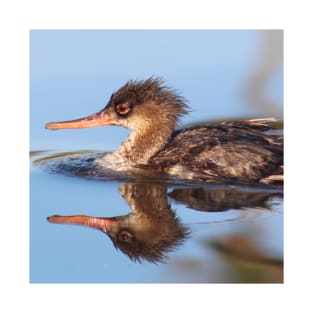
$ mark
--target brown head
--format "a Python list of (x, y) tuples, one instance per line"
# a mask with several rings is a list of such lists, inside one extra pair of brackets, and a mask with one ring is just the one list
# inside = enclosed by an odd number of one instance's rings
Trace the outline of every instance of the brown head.
[(164, 219), (156, 218), (156, 219), (143, 215), (132, 213), (127, 215), (108, 218), (104, 217), (97, 217), (81, 215), (67, 216), (60, 216), (56, 215), (48, 217), (49, 223), (62, 224), (73, 224), (85, 226), (100, 230), (110, 237), (115, 248), (117, 248), (135, 262), (140, 262), (144, 260), (155, 263), (162, 262), (166, 259), (168, 253), (182, 244), (189, 235), (189, 231), (180, 221), (170, 209), (166, 209), (170, 211), (171, 218), (164, 216)]
[(180, 116), (187, 113), (187, 106), (184, 98), (180, 96), (173, 90), (165, 86), (163, 81), (158, 78), (150, 78), (140, 81), (131, 80), (113, 94), (104, 109), (97, 113), (80, 119), (70, 121), (46, 123), (46, 128), (53, 130), (68, 128), (82, 128), (111, 125), (119, 125), (134, 130), (139, 130), (152, 124), (159, 128), (161, 125), (173, 129), (176, 125)]

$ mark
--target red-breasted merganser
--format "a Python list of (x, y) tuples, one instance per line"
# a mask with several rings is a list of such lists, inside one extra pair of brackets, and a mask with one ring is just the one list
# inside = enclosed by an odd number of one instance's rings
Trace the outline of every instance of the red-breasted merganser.
[(162, 172), (187, 179), (213, 180), (218, 179), (236, 179), (244, 181), (265, 182), (263, 183), (282, 181), (283, 159), (283, 142), (278, 136), (265, 133), (269, 128), (268, 124), (275, 119), (260, 119), (224, 122), (213, 125), (198, 126), (175, 130), (180, 117), (188, 112), (188, 107), (184, 98), (174, 90), (165, 86), (163, 81), (157, 78), (150, 78), (140, 81), (131, 80), (112, 95), (107, 105), (99, 112), (83, 118), (69, 121), (47, 123), (46, 128), (52, 130), (74, 128), (85, 128), (99, 126), (116, 125), (125, 127), (133, 131), (116, 152), (97, 158), (97, 164), (106, 167), (112, 162), (124, 169), (130, 169), (143, 168)]

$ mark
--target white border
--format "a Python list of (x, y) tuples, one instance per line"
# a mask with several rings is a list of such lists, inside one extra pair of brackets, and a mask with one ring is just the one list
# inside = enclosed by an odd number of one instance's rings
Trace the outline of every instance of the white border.
[[(305, 112), (312, 107), (312, 43), (311, 8), (308, 1), (298, 1), (293, 7), (285, 1), (196, 1), (135, 1), (75, 1), (56, 0), (52, 1), (3, 1), (0, 8), (1, 38), (1, 129), (2, 146), (1, 163), (4, 171), (2, 191), (1, 256), (2, 305), (2, 312), (16, 312), (20, 309), (36, 312), (62, 312), (102, 310), (129, 311), (211, 311), (231, 311), (249, 312), (280, 311), (291, 308), (300, 311), (312, 307), (308, 285), (312, 276), (312, 258), (307, 254), (311, 251), (310, 220), (309, 212), (313, 206), (308, 198), (312, 163), (310, 122), (311, 112)], [(285, 245), (286, 273), (284, 285), (152, 285), (29, 285), (28, 280), (28, 212), (29, 208), (28, 173), (28, 115), (29, 29), (69, 29), (127, 29), (131, 28), (184, 29), (250, 29), (277, 28), (285, 30), (285, 74), (286, 164), (286, 228)]]

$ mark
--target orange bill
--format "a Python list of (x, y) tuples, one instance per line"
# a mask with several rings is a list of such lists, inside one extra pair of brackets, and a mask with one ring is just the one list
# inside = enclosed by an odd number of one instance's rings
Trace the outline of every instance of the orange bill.
[(63, 224), (73, 224), (78, 225), (85, 226), (101, 230), (101, 231), (106, 232), (111, 229), (114, 223), (114, 219), (109, 218), (97, 217), (87, 216), (83, 215), (63, 216), (58, 215), (54, 215), (47, 218), (47, 219), (50, 223)]
[(83, 118), (68, 121), (56, 122), (51, 122), (46, 124), (45, 127), (46, 128), (50, 130), (67, 129), (71, 129), (86, 128), (102, 126), (114, 125), (114, 124), (113, 120), (109, 117), (107, 111), (103, 110), (99, 112)]

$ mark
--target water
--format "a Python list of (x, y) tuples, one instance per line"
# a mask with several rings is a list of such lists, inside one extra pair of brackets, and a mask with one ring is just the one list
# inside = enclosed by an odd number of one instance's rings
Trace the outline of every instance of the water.
[[(44, 129), (44, 124), (49, 121), (71, 119), (99, 111), (114, 90), (131, 78), (160, 75), (166, 78), (170, 85), (179, 89), (190, 102), (194, 111), (181, 122), (188, 123), (209, 118), (226, 118), (247, 116), (260, 117), (258, 109), (247, 105), (247, 98), (241, 93), (254, 65), (260, 32), (244, 31), (182, 33), (168, 32), (145, 33), (83, 32), (31, 32), (31, 128), (30, 203), (30, 282), (35, 283), (85, 283), (234, 282), (281, 282), (283, 278), (283, 203), (281, 190), (251, 187), (192, 184), (183, 182), (119, 177), (108, 175), (107, 179), (90, 179), (78, 172), (69, 173), (68, 169), (52, 171), (47, 162), (47, 156), (50, 164), (60, 164), (60, 158), (55, 159), (55, 153), (73, 153), (80, 158), (86, 156), (87, 150), (114, 151), (127, 134), (127, 130), (115, 128), (75, 130), (52, 132)], [(53, 223), (46, 218), (56, 215), (68, 216), (83, 215), (98, 217), (119, 217), (117, 221), (126, 232), (115, 232), (122, 239), (132, 241), (138, 251), (146, 251), (145, 241), (154, 243), (153, 257), (146, 253), (146, 258), (130, 253), (125, 246), (118, 246), (105, 232), (82, 226)], [(265, 89), (269, 94), (270, 99), (282, 103), (282, 72), (280, 68)], [(147, 212), (148, 208), (162, 207), (169, 221), (160, 218), (160, 223), (155, 225), (151, 221), (152, 217)], [(128, 58), (122, 60), (114, 55), (126, 41), (139, 43), (128, 51)], [(169, 229), (178, 231), (172, 233), (158, 245), (156, 240)], [(162, 56), (153, 47), (161, 45), (171, 52)], [(177, 59), (174, 51), (185, 43), (189, 43)], [(138, 233), (135, 242), (131, 236), (134, 228)], [(140, 58), (144, 42), (144, 55), (150, 57)], [(233, 54), (222, 53), (230, 47)], [(149, 49), (148, 39), (154, 43)], [(88, 49), (78, 49), (88, 44)], [(199, 49), (190, 49), (191, 44)], [(38, 160), (44, 158), (39, 167)], [(61, 42), (63, 49), (60, 54)]]
[[(192, 233), (182, 239), (176, 250), (168, 253), (165, 264), (151, 264), (147, 261), (135, 263), (126, 255), (114, 248), (111, 241), (102, 233), (88, 228), (51, 224), (46, 220), (49, 215), (85, 215), (106, 217), (124, 216), (130, 213), (131, 209), (121, 196), (120, 191), (128, 187), (129, 191), (123, 196), (127, 198), (133, 189), (137, 187), (148, 196), (137, 195), (135, 209), (140, 212), (153, 207), (153, 203), (161, 198), (158, 184), (136, 184), (85, 180), (78, 178), (53, 175), (33, 169), (31, 180), (31, 246), (32, 264), (31, 277), (33, 282), (187, 282), (238, 281), (236, 267), (214, 248), (214, 242), (218, 243), (228, 237), (232, 237), (243, 240), (248, 240), (247, 244), (253, 245), (256, 255), (263, 253), (266, 258), (282, 259), (282, 205), (280, 193), (250, 190), (244, 191), (219, 189), (215, 186), (191, 188), (190, 186), (170, 186), (167, 190), (172, 208), (181, 223), (180, 227), (186, 227)], [(155, 232), (164, 230), (152, 227), (144, 236), (155, 236)], [(256, 261), (248, 259), (247, 263), (262, 263), (257, 256)], [(272, 267), (276, 269), (278, 265), (274, 263), (269, 265), (265, 263), (264, 267)], [(148, 189), (157, 190), (155, 199)], [(228, 274), (217, 275), (216, 272), (224, 272), (226, 267)], [(160, 203), (165, 212), (168, 203)], [(245, 246), (241, 253), (245, 254)], [(148, 205), (143, 203), (144, 198)]]
[[(46, 151), (33, 151), (31, 155), (32, 166), (31, 171), (31, 282), (84, 282), (88, 283), (111, 282), (217, 282), (282, 281), (282, 247), (283, 239), (282, 190), (268, 187), (209, 184), (177, 181), (154, 176), (150, 177), (124, 176), (111, 174), (99, 177), (93, 176), (85, 176), (90, 168), (89, 160), (95, 153), (83, 151), (67, 153), (57, 153)], [(80, 227), (70, 225), (79, 219)], [(236, 262), (246, 263), (242, 269)]]

